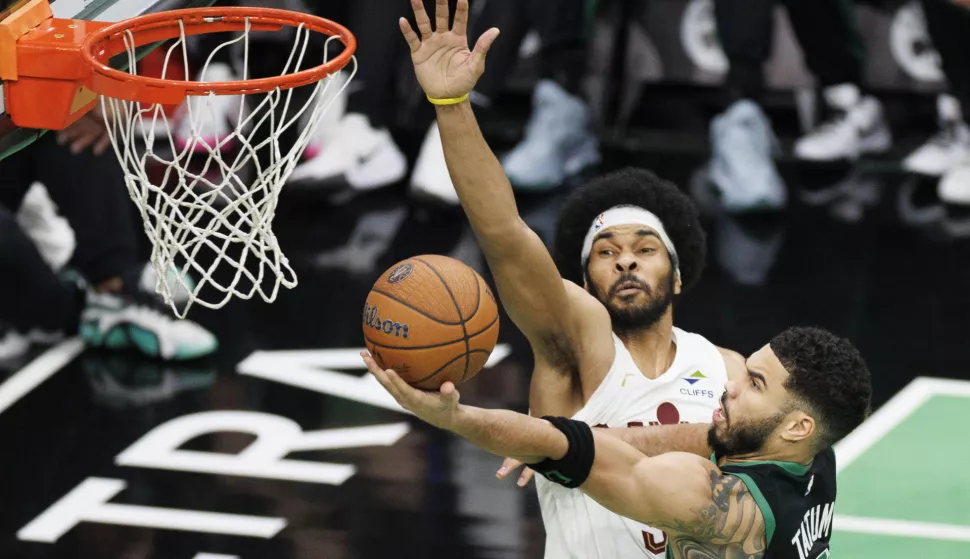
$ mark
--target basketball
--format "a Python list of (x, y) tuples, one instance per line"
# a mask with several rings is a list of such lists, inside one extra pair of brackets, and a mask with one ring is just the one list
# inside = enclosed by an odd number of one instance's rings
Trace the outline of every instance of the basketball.
[(362, 324), (366, 346), (380, 367), (393, 370), (414, 387), (426, 390), (436, 390), (447, 380), (459, 385), (475, 376), (484, 366), (496, 343), (499, 331), (498, 310), (494, 296), (481, 276), (465, 264), (448, 257), (437, 255), (423, 255), (410, 258), (394, 265), (381, 275), (368, 295), (363, 311)]

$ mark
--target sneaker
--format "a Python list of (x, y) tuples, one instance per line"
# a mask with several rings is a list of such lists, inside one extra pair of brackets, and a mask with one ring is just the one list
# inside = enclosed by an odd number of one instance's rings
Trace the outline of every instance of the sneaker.
[(426, 135), (421, 147), (411, 178), (411, 192), (415, 197), (428, 199), (453, 206), (459, 205), (459, 199), (447, 168), (438, 124), (434, 121)]
[[(235, 142), (232, 136), (238, 123), (243, 100), (239, 95), (210, 95), (204, 96), (188, 96), (187, 101), (180, 106), (176, 115), (177, 122), (173, 135), (177, 149), (182, 150), (188, 148), (196, 152), (203, 152), (218, 148), (224, 150), (232, 149)], [(204, 74), (197, 75), (196, 82), (214, 82), (237, 81), (238, 79), (230, 67), (223, 63), (210, 63)]]
[(16, 218), (23, 231), (34, 243), (45, 262), (56, 272), (66, 265), (73, 255), (76, 245), (75, 233), (65, 218), (60, 216), (44, 185), (35, 182), (28, 190), (18, 211)]
[(371, 126), (367, 117), (357, 113), (348, 113), (340, 121), (333, 133), (335, 140), (317, 156), (297, 166), (289, 178), (289, 183), (312, 182), (318, 184), (332, 183), (336, 186), (349, 186), (355, 190), (371, 190), (390, 185), (401, 180), (407, 172), (407, 160), (386, 129), (376, 129)]
[(79, 329), (80, 338), (92, 346), (116, 350), (134, 348), (149, 356), (167, 360), (183, 360), (197, 358), (209, 355), (216, 351), (218, 345), (215, 336), (191, 320), (176, 320), (148, 305), (141, 304), (115, 295), (89, 292), (85, 308), (82, 312)]
[(530, 190), (548, 190), (560, 186), (567, 178), (599, 163), (600, 157), (597, 141), (590, 129), (591, 115), (589, 107), (580, 97), (570, 94), (553, 80), (542, 80), (537, 85), (533, 93), (532, 113), (526, 126), (524, 138), (516, 147), (502, 158), (502, 164), (512, 184), (518, 188)]
[(891, 144), (891, 134), (885, 120), (881, 103), (871, 96), (863, 96), (858, 88), (850, 83), (826, 88), (823, 93), (826, 104), (831, 112), (831, 116), (797, 141), (794, 150), (797, 157), (812, 161), (833, 161), (845, 159), (853, 160), (858, 159), (862, 154), (888, 151)]
[(938, 187), (938, 194), (940, 199), (945, 203), (957, 205), (970, 205), (970, 158), (964, 160), (945, 174), (940, 181)]
[[(151, 264), (147, 262), (124, 273), (121, 291), (123, 295), (136, 298), (142, 295), (150, 295), (162, 303), (163, 299), (159, 289), (160, 285), (159, 276)], [(168, 290), (171, 295), (173, 303), (182, 306), (189, 301), (191, 294), (195, 292), (197, 283), (189, 273), (175, 266), (171, 266), (166, 274), (165, 281), (168, 285)]]
[(27, 353), (31, 344), (28, 338), (7, 325), (0, 323), (0, 364), (4, 364), (9, 363), (18, 359)]
[[(320, 156), (325, 149), (340, 138), (336, 135), (338, 126), (346, 112), (349, 83), (349, 72), (341, 71), (333, 76), (330, 83), (323, 86), (325, 89), (318, 103), (326, 108), (302, 155), (303, 161), (308, 161)], [(301, 117), (299, 124), (300, 130), (305, 129), (313, 112), (308, 108)]]
[(937, 100), (938, 112), (939, 132), (931, 138), (922, 146), (909, 155), (902, 163), (904, 169), (911, 172), (931, 176), (941, 176), (956, 166), (970, 155), (970, 129), (964, 121), (959, 102), (953, 97), (949, 95), (940, 95)]
[(720, 195), (720, 201), (725, 210), (732, 213), (782, 209), (787, 203), (787, 191), (774, 163), (772, 155), (775, 141), (769, 120), (759, 106), (750, 100), (742, 100), (734, 103), (722, 114), (716, 117), (711, 123), (712, 159), (710, 169), (710, 180)]
[(367, 210), (357, 221), (347, 242), (334, 249), (322, 252), (313, 257), (314, 266), (324, 269), (339, 269), (354, 274), (373, 274), (382, 256), (387, 253), (410, 212), (404, 207), (397, 206), (389, 208), (378, 208)]

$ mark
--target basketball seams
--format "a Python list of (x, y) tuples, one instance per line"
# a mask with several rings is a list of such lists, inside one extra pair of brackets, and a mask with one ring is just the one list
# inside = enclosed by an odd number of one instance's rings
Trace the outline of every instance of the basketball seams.
[(476, 316), (481, 304), (482, 294), (481, 284), (482, 280), (476, 275), (475, 279), (476, 291), (476, 303), (475, 307), (471, 312), (469, 320)]
[[(457, 384), (462, 384), (466, 379), (468, 372), (467, 364), (470, 363), (470, 355), (473, 353), (483, 352), (490, 356), (491, 350), (488, 351), (479, 349), (471, 350), (469, 344), (469, 351), (465, 352), (468, 359), (466, 362), (466, 368), (461, 378)], [(478, 335), (482, 335), (489, 331), (492, 327), (497, 326), (498, 320), (498, 316), (490, 324), (480, 331), (471, 336), (472, 338)]]
[[(431, 379), (440, 373), (450, 365), (462, 357), (463, 356), (456, 356), (444, 364), (437, 370), (426, 377), (408, 384), (415, 385), (420, 384)], [(488, 355), (492, 352), (481, 349), (468, 350), (464, 355), (467, 359), (470, 354), (481, 353)], [(461, 380), (455, 383), (456, 386), (461, 384), (465, 376), (463, 375)]]
[[(391, 271), (409, 262), (415, 266), (423, 266), (426, 271), (413, 270), (421, 282), (413, 286), (408, 285), (403, 288), (385, 285), (387, 274), (382, 274), (380, 279), (372, 288), (368, 304), (376, 308), (383, 301), (387, 306), (386, 313), (412, 315), (403, 322), (411, 322), (413, 335), (406, 339), (398, 339), (367, 329), (376, 313), (364, 316), (364, 341), (371, 351), (404, 367), (409, 371), (403, 376), (413, 378), (425, 371), (425, 376), (412, 382), (408, 379), (410, 385), (423, 390), (432, 390), (446, 380), (459, 384), (466, 382), (485, 366), (488, 357), (493, 351), (499, 329), (500, 316), (488, 285), (480, 275), (466, 265), (453, 259), (437, 255), (411, 257), (394, 265)], [(457, 321), (439, 319), (449, 314), (448, 305), (439, 287), (435, 285), (432, 275), (436, 278), (452, 303)], [(470, 290), (469, 278), (475, 283), (474, 302)], [(486, 295), (492, 299), (492, 306), (482, 304)], [(461, 326), (461, 332), (454, 330), (454, 326)], [(488, 316), (477, 316), (483, 312)], [(488, 324), (482, 324), (483, 317)], [(388, 368), (394, 368), (389, 361)], [(426, 372), (433, 367), (434, 372)]]
[(424, 346), (411, 346), (407, 345), (397, 346), (387, 345), (376, 341), (365, 335), (365, 340), (372, 344), (386, 349), (403, 350), (417, 350), (430, 349), (442, 347), (464, 341), (466, 342), (466, 348), (469, 348), (468, 340), (472, 339), (486, 332), (496, 324), (499, 319), (498, 314), (494, 319), (481, 329), (465, 336), (448, 341), (436, 344)]
[[(470, 362), (468, 356), (470, 350), (469, 337), (466, 326), (466, 322), (476, 315), (473, 313), (467, 320), (463, 315), (459, 304), (450, 287), (438, 271), (430, 264), (420, 258), (414, 258), (414, 260), (423, 264), (439, 279), (452, 301), (457, 312), (464, 335), (464, 340), (466, 348), (465, 355), (465, 365), (462, 378), (466, 377)], [(441, 370), (440, 368), (435, 374)]]
[(442, 325), (453, 326), (463, 325), (464, 321), (460, 312), (458, 314), (460, 321), (456, 322), (445, 321), (435, 317), (413, 306), (402, 298), (392, 295), (387, 292), (375, 287), (372, 291), (390, 299), (405, 306), (416, 313)]

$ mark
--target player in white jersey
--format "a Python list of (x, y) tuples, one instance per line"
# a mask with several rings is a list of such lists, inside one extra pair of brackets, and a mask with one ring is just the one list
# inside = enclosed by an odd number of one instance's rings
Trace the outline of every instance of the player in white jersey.
[[(498, 35), (497, 28), (485, 32), (470, 52), (465, 34), (468, 16), (468, 0), (458, 0), (453, 27), (449, 29), (448, 0), (437, 0), (435, 25), (430, 20), (420, 0), (411, 0), (417, 31), (402, 17), (401, 29), (410, 46), (416, 75), (430, 102), (435, 105), (446, 162), (461, 203), (488, 262), (505, 310), (532, 345), (535, 362), (530, 391), (530, 406), (532, 415), (572, 417), (596, 426), (623, 427), (635, 424), (709, 422), (727, 379), (725, 360), (744, 365), (741, 356), (718, 348), (700, 336), (673, 328), (672, 301), (696, 283), (703, 268), (707, 248), (694, 204), (676, 186), (645, 170), (629, 169), (601, 177), (573, 193), (564, 206), (558, 227), (554, 260), (542, 241), (519, 217), (512, 190), (500, 164), (483, 138), (467, 98), (484, 68), (486, 52)], [(542, 512), (547, 531), (547, 559), (627, 559), (662, 556), (666, 542), (663, 533), (610, 513), (579, 492), (544, 484), (539, 487)]]

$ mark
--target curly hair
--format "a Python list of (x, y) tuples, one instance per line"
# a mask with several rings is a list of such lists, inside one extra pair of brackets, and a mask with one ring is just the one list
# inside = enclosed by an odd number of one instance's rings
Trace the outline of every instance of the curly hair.
[(871, 381), (870, 374), (860, 353), (849, 341), (820, 328), (808, 327), (792, 327), (774, 337), (769, 344), (772, 350), (790, 375), (786, 383), (787, 390), (808, 406), (819, 427), (818, 448), (826, 448), (842, 438), (862, 423), (870, 412), (871, 400)]
[(553, 256), (562, 277), (582, 285), (585, 272), (581, 257), (582, 246), (593, 220), (601, 213), (616, 206), (631, 205), (643, 208), (653, 213), (660, 219), (676, 250), (682, 283), (682, 292), (689, 290), (700, 278), (706, 260), (706, 236), (700, 223), (697, 210), (692, 200), (672, 183), (660, 178), (650, 171), (634, 168), (625, 168), (598, 178), (571, 193), (561, 208), (553, 249)]

